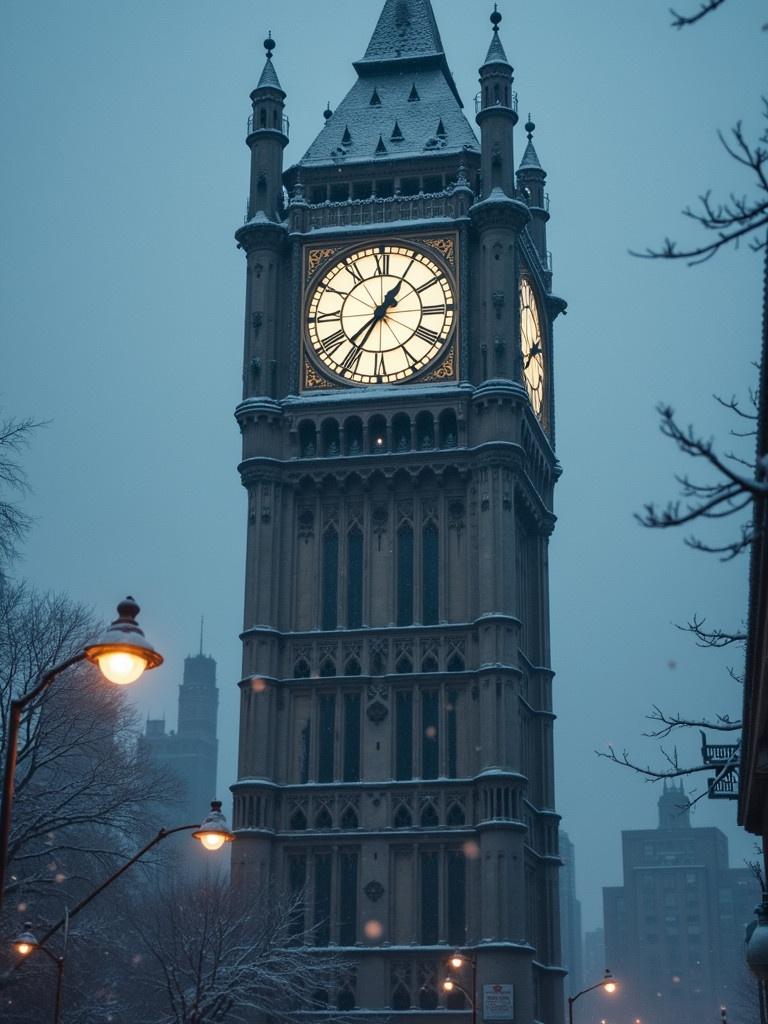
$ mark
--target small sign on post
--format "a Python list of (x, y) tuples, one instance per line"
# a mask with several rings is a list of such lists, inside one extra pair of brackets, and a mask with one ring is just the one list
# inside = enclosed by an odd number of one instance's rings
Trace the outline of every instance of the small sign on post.
[(483, 1021), (514, 1021), (514, 992), (512, 984), (484, 984), (483, 989)]

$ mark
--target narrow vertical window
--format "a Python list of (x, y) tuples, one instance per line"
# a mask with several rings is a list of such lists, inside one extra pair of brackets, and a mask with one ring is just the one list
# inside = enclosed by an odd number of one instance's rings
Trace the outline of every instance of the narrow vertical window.
[(340, 909), (339, 942), (340, 946), (353, 946), (357, 940), (357, 899), (358, 877), (358, 855), (356, 851), (341, 851), (339, 858), (340, 880)]
[(349, 629), (359, 629), (362, 625), (363, 583), (363, 534), (358, 528), (354, 528), (348, 535), (347, 582), (347, 624)]
[(433, 523), (429, 523), (423, 530), (422, 547), (422, 623), (427, 624), (437, 624), (439, 616), (439, 577), (438, 546), (439, 536), (437, 528)]
[(405, 524), (398, 529), (397, 550), (397, 626), (409, 625), (413, 624), (413, 560), (414, 548), (412, 526)]
[(291, 899), (290, 920), (289, 928), (292, 946), (301, 944), (305, 926), (305, 896), (307, 859), (305, 855), (298, 855), (289, 857), (289, 886)]
[(344, 740), (343, 763), (343, 781), (360, 781), (360, 720), (361, 700), (359, 694), (344, 694)]
[(439, 937), (439, 865), (437, 852), (429, 851), (420, 853), (420, 874), (421, 932), (420, 941), (425, 945), (436, 945)]
[(422, 767), (421, 778), (426, 779), (432, 779), (437, 777), (439, 773), (439, 745), (438, 722), (439, 695), (437, 690), (424, 690), (422, 694)]
[(447, 852), (446, 876), (447, 938), (449, 943), (459, 947), (466, 943), (466, 882), (465, 859), (462, 850), (455, 850)]
[(300, 736), (299, 765), (299, 780), (301, 784), (307, 784), (309, 779), (310, 741), (311, 721), (308, 717), (303, 727)]
[(314, 863), (314, 941), (316, 946), (327, 946), (330, 940), (331, 885), (332, 881), (332, 862), (330, 853), (315, 854)]
[(339, 546), (338, 535), (335, 529), (330, 529), (325, 534), (323, 540), (322, 575), (322, 595), (321, 628), (325, 630), (332, 630), (337, 628), (338, 583), (338, 566)]
[(413, 742), (413, 701), (411, 691), (398, 690), (396, 694), (396, 705), (395, 726), (396, 730), (395, 745), (396, 754), (395, 777), (399, 780), (411, 779), (413, 775), (413, 760), (412, 756)]
[(447, 771), (448, 777), (455, 778), (457, 775), (457, 711), (458, 691), (448, 691), (447, 697), (446, 718)]
[(317, 782), (332, 782), (334, 778), (334, 749), (335, 719), (335, 695), (324, 694), (319, 697), (318, 748), (318, 765)]

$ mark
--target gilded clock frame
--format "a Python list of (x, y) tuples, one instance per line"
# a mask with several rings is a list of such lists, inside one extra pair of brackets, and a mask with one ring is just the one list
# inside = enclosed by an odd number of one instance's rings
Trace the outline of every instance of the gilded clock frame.
[(314, 355), (307, 328), (307, 312), (314, 287), (332, 263), (337, 262), (341, 256), (378, 245), (402, 245), (424, 249), (445, 274), (456, 297), (453, 321), (450, 332), (440, 354), (428, 365), (405, 380), (385, 385), (396, 387), (435, 382), (450, 382), (459, 380), (459, 346), (462, 300), (459, 284), (459, 238), (456, 232), (439, 232), (426, 235), (389, 234), (363, 235), (348, 240), (305, 244), (302, 251), (300, 392), (304, 393), (371, 386), (350, 381), (344, 382), (333, 378)]

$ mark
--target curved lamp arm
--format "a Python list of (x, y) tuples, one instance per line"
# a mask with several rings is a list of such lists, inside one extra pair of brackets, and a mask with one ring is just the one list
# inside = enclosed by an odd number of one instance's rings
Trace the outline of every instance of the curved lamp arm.
[(86, 907), (90, 902), (117, 879), (156, 845), (166, 838), (179, 832), (200, 829), (200, 824), (196, 823), (167, 829), (161, 828), (155, 836), (117, 870), (85, 897), (41, 937), (38, 943), (39, 948), (70, 920)]

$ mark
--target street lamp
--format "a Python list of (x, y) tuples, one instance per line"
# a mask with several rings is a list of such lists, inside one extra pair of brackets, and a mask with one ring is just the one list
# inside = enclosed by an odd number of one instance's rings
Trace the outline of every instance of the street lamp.
[(22, 711), (34, 701), (67, 669), (86, 660), (97, 665), (107, 680), (120, 685), (126, 685), (136, 680), (146, 670), (158, 667), (163, 661), (162, 656), (149, 644), (136, 620), (140, 608), (132, 597), (128, 597), (117, 606), (118, 616), (101, 636), (67, 659), (44, 673), (33, 688), (11, 702), (6, 741), (6, 753), (0, 816), (0, 910), (2, 904), (9, 843), (19, 733)]
[(20, 956), (24, 958), (37, 951), (43, 951), (57, 966), (57, 981), (54, 1007), (53, 1024), (59, 1024), (61, 1009), (62, 986), (64, 963), (64, 956), (56, 956), (38, 942), (31, 930), (31, 922), (27, 922), (24, 926), (24, 930), (13, 942), (13, 947)]
[(60, 920), (49, 929), (39, 941), (38, 945), (42, 947), (57, 931), (80, 912), (98, 895), (115, 881), (157, 844), (175, 833), (195, 830), (192, 837), (199, 840), (204, 849), (214, 851), (220, 849), (225, 843), (234, 841), (235, 837), (227, 825), (226, 818), (221, 811), (221, 801), (212, 801), (210, 811), (202, 823), (189, 824), (167, 829), (161, 828), (155, 836), (127, 861), (95, 889), (82, 900)]
[(612, 994), (617, 991), (618, 985), (609, 969), (606, 969), (604, 977), (598, 982), (582, 990), (575, 995), (568, 997), (568, 1002), (569, 1024), (573, 1024), (573, 1005), (581, 996), (598, 988), (603, 988), (606, 993)]
[(235, 837), (226, 824), (226, 819), (221, 810), (221, 801), (212, 801), (210, 811), (193, 835), (207, 851), (215, 851), (219, 849), (227, 842), (233, 841)]
[(450, 992), (458, 988), (469, 1000), (472, 1012), (472, 1024), (476, 1024), (477, 1016), (477, 964), (475, 958), (457, 951), (452, 954), (448, 961), (449, 966), (455, 970), (459, 970), (466, 966), (471, 967), (471, 986), (472, 992), (471, 996), (450, 976), (443, 982), (443, 991)]

